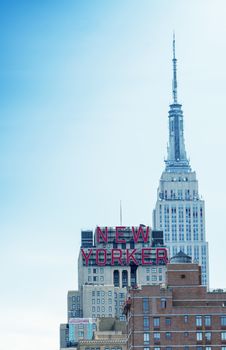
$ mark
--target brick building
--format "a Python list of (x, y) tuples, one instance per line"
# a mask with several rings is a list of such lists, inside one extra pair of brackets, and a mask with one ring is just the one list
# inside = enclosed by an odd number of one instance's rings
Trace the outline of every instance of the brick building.
[(187, 350), (191, 349), (202, 350), (213, 350), (217, 349), (226, 350), (226, 292), (220, 289), (211, 292), (207, 291), (207, 287), (201, 284), (201, 267), (197, 264), (189, 262), (189, 257), (181, 252), (167, 266), (166, 284), (158, 285), (143, 286), (139, 289), (131, 289), (125, 306), (124, 311), (127, 317), (128, 337), (128, 350), (137, 349), (141, 348), (145, 350), (158, 350), (163, 349), (167, 350), (180, 349)]

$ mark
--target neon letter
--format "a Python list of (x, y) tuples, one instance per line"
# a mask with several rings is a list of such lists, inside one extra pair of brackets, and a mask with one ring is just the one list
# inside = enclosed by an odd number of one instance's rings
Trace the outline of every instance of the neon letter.
[(139, 265), (139, 264), (135, 257), (134, 256), (134, 255), (137, 250), (138, 249), (133, 249), (132, 252), (128, 252), (130, 251), (127, 249), (126, 250), (126, 264), (129, 265), (131, 259), (135, 264), (135, 265)]
[(86, 253), (82, 248), (81, 251), (86, 263), (86, 267), (88, 265), (88, 261), (92, 252), (93, 249), (90, 249), (90, 250), (87, 256)]
[(126, 242), (124, 239), (120, 239), (120, 236), (123, 236), (124, 233), (122, 232), (121, 231), (127, 227), (124, 226), (116, 226), (116, 243), (126, 243)]
[(97, 242), (99, 243), (101, 242), (100, 238), (102, 238), (102, 241), (106, 243), (108, 242), (108, 227), (105, 227), (105, 235), (104, 233), (98, 225), (96, 230), (97, 234)]
[(149, 235), (149, 226), (146, 227), (146, 233), (144, 236), (144, 231), (142, 226), (139, 227), (137, 233), (134, 227), (132, 227), (133, 236), (134, 238), (134, 242), (137, 243), (139, 239), (141, 233), (144, 244), (145, 243), (149, 242), (148, 241)]
[[(106, 249), (97, 249), (96, 252), (96, 264), (99, 266), (105, 266), (106, 264), (107, 258), (107, 254)], [(104, 260), (103, 261), (98, 258), (100, 258), (99, 253), (103, 253)]]
[[(120, 265), (123, 265), (122, 258), (122, 250), (120, 249), (112, 249), (112, 252), (111, 265), (114, 265), (115, 261), (118, 261)], [(118, 252), (119, 254), (119, 255), (117, 254)], [(116, 252), (116, 256), (115, 254)]]
[(166, 265), (168, 262), (167, 249), (165, 248), (157, 248), (156, 251), (156, 263), (158, 266), (159, 261), (163, 261)]
[[(152, 265), (152, 261), (150, 259), (150, 254), (152, 250), (152, 248), (143, 248), (142, 251), (142, 265)], [(147, 259), (147, 261), (144, 260)], [(148, 260), (149, 258), (149, 262)], [(145, 254), (146, 253), (148, 254)]]

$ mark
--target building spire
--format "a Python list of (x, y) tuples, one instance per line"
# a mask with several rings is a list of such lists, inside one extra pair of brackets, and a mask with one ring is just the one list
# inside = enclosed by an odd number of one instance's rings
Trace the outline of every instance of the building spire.
[(183, 113), (182, 108), (181, 110), (182, 105), (178, 103), (177, 96), (177, 61), (175, 51), (175, 33), (173, 33), (173, 60), (172, 58), (173, 66), (173, 72), (172, 89), (173, 101), (170, 106), (169, 115), (169, 135), (168, 156), (166, 161), (166, 171), (175, 172), (186, 172), (191, 171), (190, 164), (189, 166), (189, 161), (186, 154), (184, 138), (183, 121)]
[(177, 104), (177, 61), (175, 53), (175, 32), (173, 32), (173, 60), (172, 58), (173, 66), (173, 78), (172, 87), (173, 99), (173, 103), (176, 104)]

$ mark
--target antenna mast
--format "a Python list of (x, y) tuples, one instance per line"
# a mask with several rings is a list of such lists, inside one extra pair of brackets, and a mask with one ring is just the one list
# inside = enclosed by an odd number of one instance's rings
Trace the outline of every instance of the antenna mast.
[(173, 33), (173, 60), (172, 58), (173, 64), (173, 85), (172, 83), (173, 87), (172, 91), (173, 93), (173, 103), (177, 104), (177, 61), (175, 53), (175, 33)]

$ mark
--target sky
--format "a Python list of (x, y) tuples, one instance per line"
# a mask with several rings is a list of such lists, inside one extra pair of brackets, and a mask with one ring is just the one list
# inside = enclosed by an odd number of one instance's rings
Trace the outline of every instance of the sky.
[(198, 174), (199, 190), (206, 204), (206, 236), (209, 243), (210, 265), (210, 288), (225, 288), (226, 243), (225, 216), (226, 210), (224, 177), (226, 172), (225, 154), (226, 146), (226, 39), (226, 4), (224, 0), (158, 0), (42, 0), (38, 1), (2, 0), (0, 4), (0, 238), (1, 313), (0, 324), (0, 350), (10, 347), (25, 350), (46, 350), (59, 348), (59, 324), (66, 322), (66, 292), (77, 287), (77, 262), (81, 228), (94, 228), (98, 225), (118, 225), (120, 220), (120, 199), (123, 207), (123, 225), (151, 224), (159, 179), (163, 170), (168, 138), (168, 111), (171, 101), (172, 61), (172, 33), (176, 32), (176, 53), (178, 60), (178, 99), (183, 105), (186, 149), (193, 169)]

